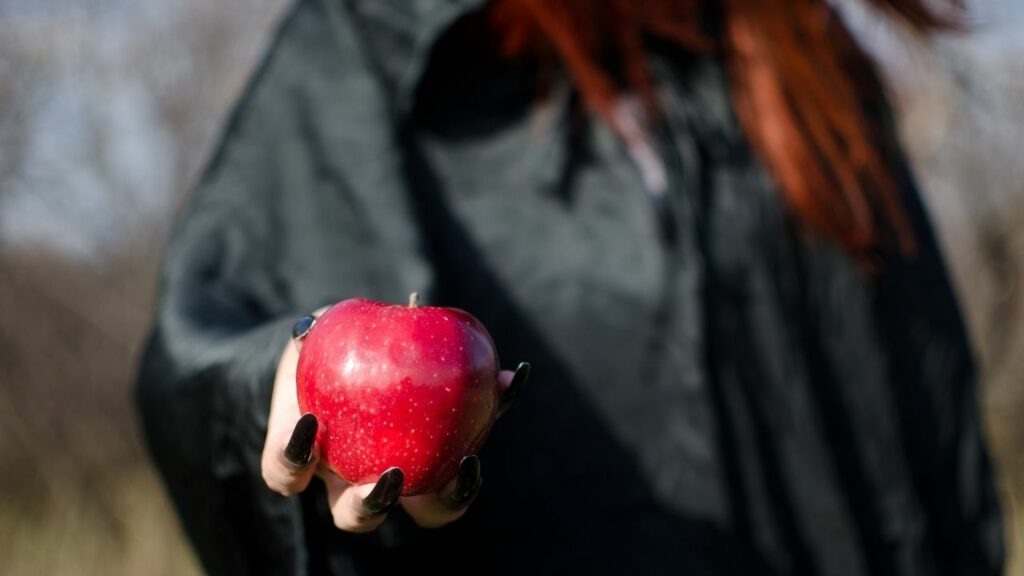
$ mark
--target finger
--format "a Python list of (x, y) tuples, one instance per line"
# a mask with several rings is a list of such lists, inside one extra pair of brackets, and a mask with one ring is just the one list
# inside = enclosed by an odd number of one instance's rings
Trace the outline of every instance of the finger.
[(479, 491), (482, 485), (482, 468), (480, 458), (474, 454), (464, 458), (460, 463), (454, 486), (450, 493), (443, 490), (439, 494), (438, 499), (447, 507), (453, 510), (463, 509), (467, 507)]
[[(527, 362), (521, 362), (516, 368), (508, 385), (502, 394), (498, 412), (498, 417), (504, 414), (521, 393), (531, 373), (531, 365)], [(503, 371), (499, 378), (499, 382), (501, 376), (507, 374), (507, 371)]]
[(446, 525), (462, 516), (478, 493), (482, 485), (481, 461), (475, 454), (462, 459), (456, 477), (438, 492), (404, 498), (402, 500), (403, 507), (418, 526), (425, 528), (438, 528)]
[[(294, 337), (291, 345), (286, 346), (279, 361), (275, 379), (267, 425), (267, 432), (261, 460), (261, 472), (265, 482), (271, 489), (284, 495), (290, 495), (302, 491), (307, 486), (312, 474), (309, 470), (315, 470), (316, 451), (315, 440), (318, 424), (314, 415), (301, 416), (296, 393), (295, 376), (299, 353)], [(311, 315), (300, 319), (293, 329), (293, 335), (305, 336), (315, 318)]]
[(268, 436), (268, 446), (265, 447), (261, 464), (263, 478), (268, 487), (281, 494), (287, 496), (303, 491), (308, 485), (316, 469), (315, 463), (317, 459), (315, 442), (319, 423), (313, 414), (304, 414), (296, 423), (286, 442), (278, 432), (276, 440)]
[(334, 522), (339, 529), (350, 532), (361, 533), (373, 531), (386, 519), (388, 513), (398, 504), (402, 487), (404, 483), (404, 475), (399, 468), (390, 468), (383, 473), (376, 483), (356, 486), (346, 482), (332, 473), (325, 474), (328, 500)]
[(498, 375), (499, 389), (499, 395), (503, 395), (507, 391), (511, 384), (514, 378), (514, 372), (510, 370), (501, 370)]

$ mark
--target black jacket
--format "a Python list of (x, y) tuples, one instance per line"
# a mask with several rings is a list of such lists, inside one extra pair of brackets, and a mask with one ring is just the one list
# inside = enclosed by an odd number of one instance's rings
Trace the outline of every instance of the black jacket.
[[(535, 71), (448, 42), (444, 33), (481, 0), (302, 0), (291, 11), (227, 127), (223, 140), (176, 227), (166, 258), (155, 328), (143, 358), (137, 396), (151, 450), (205, 568), (215, 574), (396, 574), (437, 569), (442, 573), (737, 574), (998, 574), (1003, 557), (1000, 515), (979, 423), (975, 373), (958, 308), (910, 174), (899, 175), (920, 245), (915, 259), (887, 252), (879, 275), (864, 274), (841, 248), (801, 232), (736, 123), (719, 62), (659, 47), (652, 60), (666, 112), (656, 141), (668, 175), (667, 195), (656, 203), (625, 153), (600, 122), (587, 122), (576, 97), (558, 80), (547, 99), (538, 100)], [(302, 497), (282, 498), (264, 487), (259, 468), (274, 367), (295, 319), (325, 304), (356, 295), (400, 302), (413, 290), (427, 303), (464, 307), (490, 328), (506, 367), (529, 359), (534, 376), (513, 410), (499, 422), (483, 452), (484, 488), (466, 517), (441, 530), (419, 530), (399, 511), (375, 534), (353, 535), (334, 530), (318, 480)], [(884, 153), (903, 165), (896, 146)]]

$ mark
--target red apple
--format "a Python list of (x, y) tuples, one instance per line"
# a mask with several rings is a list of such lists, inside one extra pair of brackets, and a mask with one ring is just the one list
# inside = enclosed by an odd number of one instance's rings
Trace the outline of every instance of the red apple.
[(434, 492), (454, 476), (462, 458), (477, 452), (493, 424), (499, 404), (498, 359), (492, 339), (480, 322), (467, 312), (454, 308), (417, 306), (413, 294), (408, 305), (394, 305), (361, 298), (348, 299), (330, 307), (317, 320), (304, 339), (297, 367), (297, 391), (300, 410), (313, 413), (320, 423), (318, 438), (320, 453), (330, 469), (352, 484), (372, 482), (389, 467), (399, 466), (405, 474), (402, 496)]

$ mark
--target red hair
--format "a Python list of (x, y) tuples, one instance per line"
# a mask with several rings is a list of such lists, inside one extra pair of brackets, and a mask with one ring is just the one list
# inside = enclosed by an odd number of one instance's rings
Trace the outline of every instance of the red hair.
[[(690, 50), (719, 52), (730, 75), (732, 96), (738, 119), (754, 148), (778, 182), (787, 203), (808, 227), (843, 244), (853, 254), (866, 254), (887, 238), (895, 238), (905, 253), (913, 251), (914, 239), (899, 197), (894, 165), (878, 151), (885, 149), (887, 136), (878, 114), (882, 91), (872, 63), (825, 0), (720, 0), (715, 25), (709, 25), (709, 11), (716, 7), (708, 0), (495, 0), (489, 12), (505, 56), (532, 54), (563, 65), (590, 109), (621, 135), (625, 128), (616, 125), (611, 109), (619, 93), (628, 89), (643, 95), (650, 111), (656, 113), (652, 87), (644, 61), (644, 38), (656, 37)], [(920, 30), (955, 27), (955, 20), (933, 11), (924, 0), (869, 0)], [(614, 73), (605, 65), (610, 53), (619, 65)]]

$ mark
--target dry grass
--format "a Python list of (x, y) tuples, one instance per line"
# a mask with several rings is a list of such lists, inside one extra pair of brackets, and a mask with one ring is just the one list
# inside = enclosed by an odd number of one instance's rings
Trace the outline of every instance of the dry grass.
[(43, 253), (0, 257), (0, 383), (0, 456), (5, 462), (0, 471), (0, 574), (196, 574), (196, 562), (182, 535), (169, 504), (141, 446), (130, 392), (136, 354), (148, 320), (154, 274), (151, 255), (109, 263), (110, 267), (99, 270), (48, 258)]
[(52, 493), (0, 504), (0, 573), (14, 575), (48, 574), (53, 575), (188, 575), (200, 573), (193, 554), (178, 529), (174, 515), (151, 469), (141, 461), (132, 466), (113, 469), (91, 481), (91, 486), (76, 485), (70, 479)]

